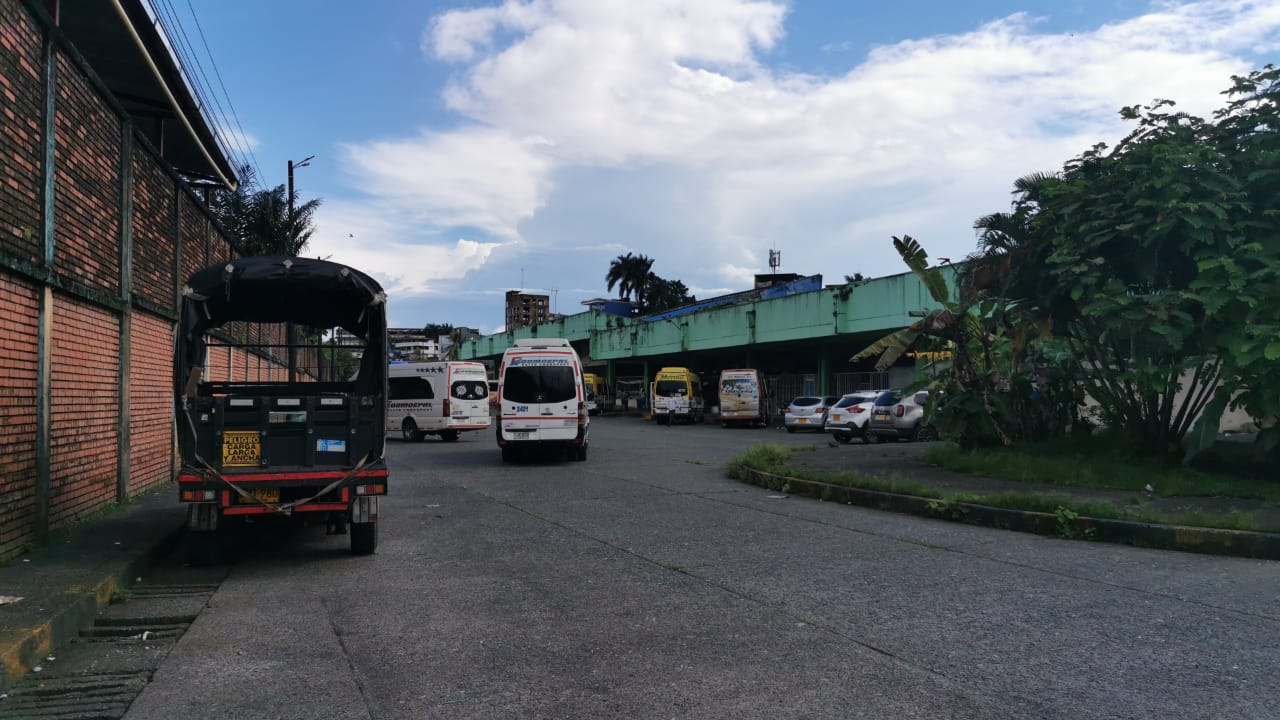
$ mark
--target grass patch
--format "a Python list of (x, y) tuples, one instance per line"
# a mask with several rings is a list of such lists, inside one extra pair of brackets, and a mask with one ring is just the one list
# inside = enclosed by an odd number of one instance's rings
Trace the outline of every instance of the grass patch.
[(1015, 449), (992, 449), (964, 451), (950, 444), (938, 445), (925, 453), (924, 461), (948, 470), (1007, 480), (1096, 489), (1123, 490), (1141, 493), (1147, 484), (1151, 484), (1157, 495), (1168, 497), (1212, 496), (1263, 500), (1272, 504), (1280, 504), (1280, 484), (1243, 476), (1215, 473), (1179, 466), (1167, 466), (1156, 461), (1130, 456), (1124, 449), (1103, 441), (1091, 439), (1087, 441), (1062, 441), (1024, 444)]
[[(945, 493), (895, 475), (869, 475), (853, 471), (825, 472), (802, 469), (789, 465), (793, 448), (771, 443), (762, 443), (751, 447), (728, 463), (727, 472), (733, 479), (748, 480), (745, 470), (749, 469), (792, 478), (868, 490), (937, 499), (930, 504), (936, 515), (961, 520), (966, 512), (959, 506), (964, 503), (1057, 515), (1062, 523), (1077, 516), (1085, 517), (1236, 530), (1256, 530), (1255, 513), (1232, 512), (1224, 514), (1214, 514), (1192, 511), (1172, 513), (1136, 506), (1121, 506), (1109, 501), (1077, 499), (1064, 494), (1015, 491), (983, 494), (965, 493)], [(951, 446), (931, 449), (926, 457), (935, 453), (966, 455)], [(781, 480), (775, 490), (790, 491)], [(1042, 477), (1035, 477), (1035, 482), (1046, 482)], [(1104, 485), (1089, 485), (1083, 487), (1109, 487)], [(1077, 483), (1061, 483), (1065, 485), (1082, 486)]]
[(792, 452), (810, 449), (802, 447), (794, 448), (771, 443), (762, 443), (750, 447), (747, 451), (731, 460), (727, 466), (728, 476), (740, 480), (747, 480), (744, 468), (794, 478), (868, 490), (926, 497), (942, 497), (940, 492), (916, 482), (908, 481), (897, 475), (870, 475), (854, 471), (825, 472), (803, 469), (791, 466), (789, 461)]
[(1238, 530), (1256, 530), (1255, 513), (1246, 513), (1235, 510), (1225, 514), (1216, 514), (1193, 511), (1171, 513), (1143, 507), (1119, 506), (1112, 502), (1074, 499), (1065, 495), (1008, 492), (981, 495), (966, 493), (947, 494), (944, 499), (951, 502), (959, 502), (1050, 514), (1059, 514), (1062, 509), (1083, 517), (1199, 527)]
[(785, 468), (790, 459), (791, 450), (784, 446), (772, 443), (760, 443), (749, 447), (745, 452), (731, 460), (727, 466), (727, 471), (730, 477), (744, 481), (746, 477), (742, 470), (746, 468), (767, 472), (781, 474), (781, 470)]

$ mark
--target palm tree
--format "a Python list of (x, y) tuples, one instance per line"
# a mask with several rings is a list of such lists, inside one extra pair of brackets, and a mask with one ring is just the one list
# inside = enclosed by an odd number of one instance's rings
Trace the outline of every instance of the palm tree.
[(1025, 303), (1040, 304), (1046, 299), (1038, 287), (1044, 258), (1039, 257), (1046, 244), (1038, 241), (1037, 213), (1046, 190), (1059, 179), (1057, 175), (1042, 173), (1035, 173), (1017, 179), (1014, 184), (1016, 197), (1013, 212), (988, 214), (977, 219), (973, 225), (978, 234), (978, 251), (970, 255), (959, 271), (958, 283), (962, 300), (971, 301), (981, 297), (999, 296)]
[(607, 289), (611, 291), (617, 286), (621, 297), (629, 300), (634, 292), (638, 306), (644, 306), (647, 290), (647, 283), (654, 260), (644, 255), (634, 255), (629, 252), (624, 255), (620, 255), (611, 262), (609, 270), (606, 276)]
[(210, 208), (244, 255), (277, 255), (298, 256), (304, 250), (315, 230), (313, 223), (314, 215), (321, 203), (321, 199), (314, 199), (299, 205), (297, 190), (292, 198), (293, 210), (290, 214), (290, 204), (285, 185), (259, 190), (252, 166), (243, 165), (239, 173), (242, 181), (235, 191), (220, 191), (210, 200)]

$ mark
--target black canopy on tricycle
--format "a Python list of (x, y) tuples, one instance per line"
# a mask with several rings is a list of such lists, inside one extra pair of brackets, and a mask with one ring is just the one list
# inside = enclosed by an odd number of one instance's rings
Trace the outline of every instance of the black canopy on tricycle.
[(186, 351), (181, 360), (189, 367), (204, 365), (206, 346), (204, 336), (210, 330), (235, 321), (255, 323), (291, 323), (316, 327), (339, 327), (371, 344), (381, 345), (385, 353), (385, 294), (379, 284), (366, 274), (341, 264), (323, 260), (281, 256), (262, 256), (242, 258), (206, 268), (192, 275), (184, 289), (182, 307), (182, 344)]

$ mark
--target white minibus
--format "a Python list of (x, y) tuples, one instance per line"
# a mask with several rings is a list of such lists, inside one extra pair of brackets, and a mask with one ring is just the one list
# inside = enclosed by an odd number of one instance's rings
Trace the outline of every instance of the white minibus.
[(444, 441), (457, 441), (460, 431), (485, 429), (490, 426), (488, 382), (485, 365), (475, 362), (448, 361), (444, 362), (402, 362), (390, 364), (388, 375), (389, 392), (387, 430), (392, 431), (398, 427), (405, 440), (422, 441), (428, 434), (437, 435)]
[(497, 438), (504, 462), (511, 461), (520, 450), (549, 446), (560, 446), (570, 458), (581, 461), (587, 458), (589, 425), (590, 421), (585, 402), (582, 366), (578, 355), (567, 339), (557, 338), (547, 339), (529, 338), (518, 340), (504, 352), (499, 371), (499, 388)]

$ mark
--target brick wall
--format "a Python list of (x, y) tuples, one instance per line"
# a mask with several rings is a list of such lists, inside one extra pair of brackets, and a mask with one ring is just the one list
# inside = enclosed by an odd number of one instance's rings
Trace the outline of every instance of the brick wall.
[(174, 310), (177, 280), (174, 276), (175, 245), (173, 241), (175, 184), (150, 155), (140, 148), (135, 148), (133, 160), (132, 232), (133, 242), (133, 293), (158, 307)]
[[(37, 415), (39, 340), (39, 300), (47, 282), (56, 287), (50, 315), (50, 394), (48, 527), (56, 529), (118, 500), (120, 383), (120, 305), (131, 300), (128, 490), (131, 494), (169, 482), (172, 459), (172, 341), (176, 291), (192, 272), (232, 257), (232, 248), (212, 223), (202, 205), (139, 137), (130, 158), (120, 158), (122, 122), (93, 80), (62, 48), (57, 49), (54, 131), (54, 265), (45, 266), (43, 247), (45, 97), (42, 52), (43, 29), (19, 1), (0, 0), (0, 561), (7, 560), (37, 539)], [(132, 298), (120, 298), (122, 161), (132, 164)], [(285, 380), (286, 371), (247, 352), (214, 349), (224, 380), (231, 366), (236, 380)], [(258, 330), (240, 324), (230, 330), (239, 339), (257, 337)], [(174, 269), (180, 245), (183, 267)]]
[(8, 556), (21, 547), (33, 530), (35, 495), (37, 353), (39, 301), (36, 286), (0, 272), (0, 408), (0, 497), (0, 559)]
[(41, 81), (40, 30), (18, 3), (0, 3), (0, 249), (28, 263), (39, 262), (42, 256), (40, 240), (42, 131), (43, 86)]
[(55, 141), (55, 262), (62, 273), (92, 288), (119, 292), (120, 189), (120, 123), (101, 97), (63, 53), (58, 53), (58, 88)]
[(180, 208), (182, 252), (182, 265), (180, 277), (183, 283), (196, 272), (208, 266), (207, 243), (208, 225), (198, 206), (186, 193), (178, 193), (178, 200)]
[(171, 467), (173, 408), (173, 327), (169, 321), (136, 311), (132, 316), (130, 331), (131, 354), (129, 431), (130, 435), (130, 470), (129, 489), (131, 494), (168, 481)]
[(119, 321), (113, 314), (73, 298), (55, 294), (53, 317), (51, 396), (51, 483), (49, 528), (55, 528), (86, 515), (116, 499), (119, 398), (118, 368), (119, 348)]

